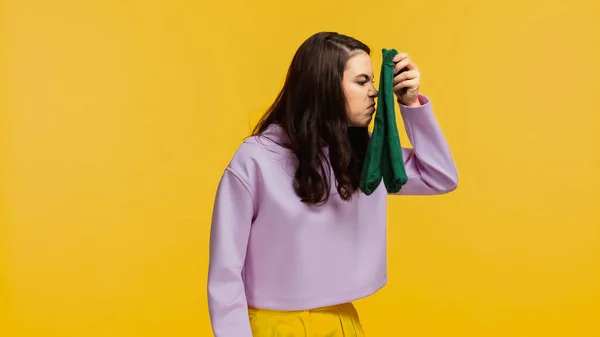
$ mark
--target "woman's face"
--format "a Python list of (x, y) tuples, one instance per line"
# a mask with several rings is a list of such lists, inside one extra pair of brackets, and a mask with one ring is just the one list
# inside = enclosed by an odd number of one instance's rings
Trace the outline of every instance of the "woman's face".
[(371, 60), (368, 54), (361, 51), (350, 58), (347, 63), (343, 76), (342, 86), (347, 104), (347, 113), (350, 126), (367, 127), (371, 121), (372, 117), (375, 112), (375, 97), (377, 97), (378, 93), (374, 86), (373, 71)]

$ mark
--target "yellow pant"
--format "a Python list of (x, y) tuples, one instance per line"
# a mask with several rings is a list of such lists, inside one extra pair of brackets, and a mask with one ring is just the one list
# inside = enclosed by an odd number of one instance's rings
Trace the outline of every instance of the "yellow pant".
[(352, 303), (348, 303), (338, 305), (303, 311), (283, 311), (249, 308), (250, 323), (254, 337), (364, 337), (365, 335), (355, 308)]

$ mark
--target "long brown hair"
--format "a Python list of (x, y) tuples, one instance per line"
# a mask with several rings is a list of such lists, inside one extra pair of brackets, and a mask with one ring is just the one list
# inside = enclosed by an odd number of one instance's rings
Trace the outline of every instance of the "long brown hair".
[[(363, 43), (351, 37), (333, 32), (320, 32), (309, 37), (297, 50), (290, 65), (284, 85), (274, 102), (254, 128), (253, 135), (259, 135), (273, 124), (278, 124), (285, 132), (289, 139), (287, 146), (297, 157), (298, 165), (295, 175), (295, 190), (303, 202), (314, 204), (324, 204), (330, 196), (330, 173), (332, 169), (336, 179), (336, 189), (343, 200), (351, 200), (352, 195), (359, 185), (360, 175), (369, 137), (367, 127), (349, 127), (346, 110), (347, 105), (342, 86), (343, 75), (346, 64), (350, 57), (360, 50), (370, 55), (370, 48)], [(328, 147), (328, 157), (324, 151), (324, 147)]]

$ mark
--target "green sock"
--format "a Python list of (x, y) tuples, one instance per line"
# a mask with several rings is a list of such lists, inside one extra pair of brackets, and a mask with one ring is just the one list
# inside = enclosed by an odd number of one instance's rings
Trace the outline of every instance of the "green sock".
[(408, 179), (406, 174), (400, 141), (396, 123), (394, 94), (393, 89), (394, 65), (393, 58), (398, 52), (394, 49), (388, 50), (383, 48), (383, 60), (381, 69), (378, 102), (373, 131), (367, 150), (363, 167), (361, 172), (360, 189), (367, 195), (372, 194), (377, 188), (383, 178), (387, 193), (397, 193)]

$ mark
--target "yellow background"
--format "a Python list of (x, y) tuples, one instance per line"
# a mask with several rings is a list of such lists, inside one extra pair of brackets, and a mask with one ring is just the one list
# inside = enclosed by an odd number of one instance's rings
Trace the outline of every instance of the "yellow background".
[(371, 45), (376, 75), (380, 65), (381, 47), (408, 52), (422, 71), (422, 92), (430, 97), (459, 167), (460, 187), (445, 197), (391, 197), (389, 211), (389, 284), (380, 293), (356, 303), (369, 336), (600, 337), (600, 222), (598, 197), (600, 161), (600, 6), (598, 1), (351, 1), (40, 1), (8, 0), (3, 3), (0, 188), (0, 336), (70, 337), (211, 336), (205, 294), (208, 237), (213, 197), (223, 168), (254, 122), (275, 97), (296, 47), (315, 31), (332, 30), (352, 35)]

